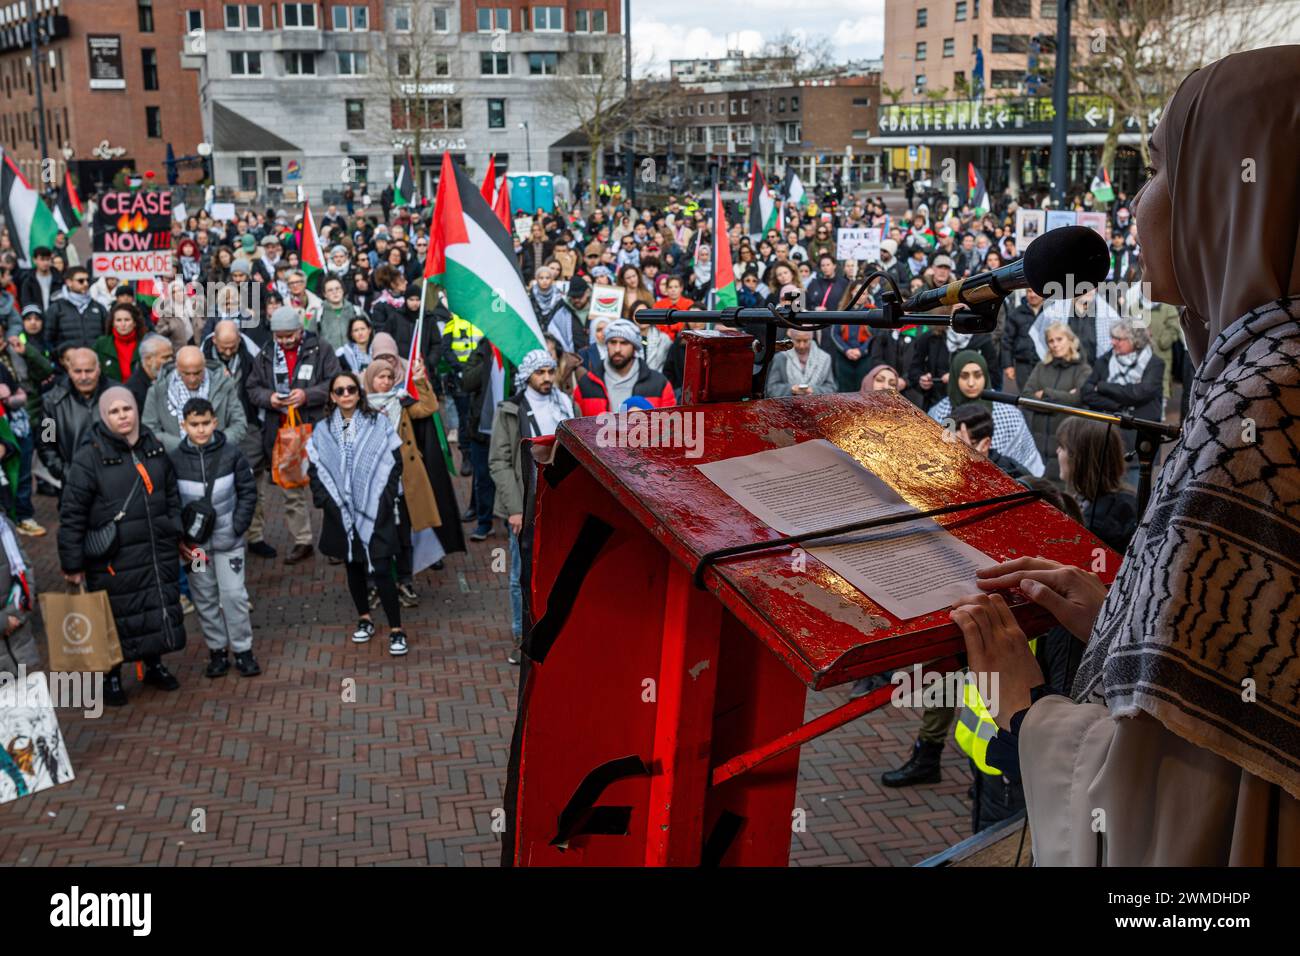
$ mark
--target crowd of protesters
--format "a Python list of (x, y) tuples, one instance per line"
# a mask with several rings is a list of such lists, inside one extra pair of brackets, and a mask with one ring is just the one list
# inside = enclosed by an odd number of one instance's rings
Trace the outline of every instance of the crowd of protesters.
[[(521, 538), (528, 484), (520, 440), (553, 433), (567, 417), (676, 404), (682, 384), (687, 330), (711, 327), (702, 320), (663, 326), (637, 321), (644, 308), (715, 309), (718, 281), (712, 210), (688, 195), (639, 206), (614, 194), (597, 207), (538, 212), (515, 229), (519, 269), (546, 344), (508, 367), (472, 315), (455, 315), (436, 285), (422, 295), (429, 207), (394, 207), (385, 218), (328, 207), (318, 223), (324, 270), (304, 267), (302, 219), (277, 210), (249, 211), (222, 223), (202, 212), (174, 225), (175, 271), (145, 285), (89, 275), (64, 237), (20, 269), (7, 236), (0, 236), (0, 309), (7, 331), (0, 367), (0, 447), (7, 535), (41, 536), (32, 493), (59, 496), (58, 559), (68, 582), (108, 591), (126, 661), (141, 661), (144, 682), (167, 691), (180, 686), (161, 658), (185, 646), (186, 617), (193, 611), (209, 652), (207, 675), (256, 674), (245, 559), (277, 560), (265, 533), (270, 514), (282, 515), (291, 543), (284, 565), (313, 561), (317, 548), (340, 572), (358, 617), (351, 639), (361, 645), (376, 636), (373, 608), (382, 607), (389, 653), (401, 657), (410, 647), (401, 612), (421, 603), (419, 576), (440, 570), (444, 556), (503, 533), (509, 542), (513, 644), (508, 660), (519, 664), (524, 623), (519, 570), (531, 544)], [(1174, 310), (1139, 299), (1140, 259), (1127, 202), (1122, 193), (1107, 213), (1112, 282), (1123, 284), (1125, 301), (1094, 293), (1048, 302), (1031, 291), (1007, 298), (991, 334), (961, 334), (924, 320), (894, 332), (854, 324), (788, 334), (793, 347), (776, 354), (765, 393), (777, 399), (889, 390), (905, 397), (1002, 470), (1034, 487), (1121, 552), (1137, 527), (1132, 434), (1091, 421), (993, 403), (982, 395), (990, 387), (1067, 405), (1162, 419), (1188, 366)], [(827, 208), (786, 206), (781, 227), (753, 236), (734, 224), (726, 236), (740, 307), (764, 307), (795, 299), (805, 311), (845, 309), (867, 275), (877, 273), (857, 306), (872, 307), (889, 285), (906, 296), (1015, 261), (1015, 201), (1005, 195), (987, 215), (934, 195), (890, 210), (883, 196), (839, 196)], [(927, 712), (911, 760), (884, 778), (892, 787), (936, 781), (951, 710)], [(268, 510), (278, 436), (299, 422), (313, 426), (301, 482), (283, 484)], [(840, 259), (836, 232), (845, 226), (882, 229), (878, 262)], [(592, 314), (593, 290), (606, 285), (623, 290), (619, 314)], [(117, 549), (92, 557), (85, 542), (115, 524)], [(107, 703), (127, 700), (120, 667), (108, 674)], [(471, 492), (462, 511), (451, 478), (460, 473)], [(859, 683), (854, 694), (881, 685), (879, 676)]]

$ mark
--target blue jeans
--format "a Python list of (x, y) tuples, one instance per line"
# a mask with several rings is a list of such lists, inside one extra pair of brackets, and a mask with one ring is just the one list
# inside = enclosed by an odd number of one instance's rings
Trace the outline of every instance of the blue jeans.
[(32, 464), (35, 445), (34, 434), (29, 433), (26, 437), (18, 440), (20, 452), (20, 462), (18, 474), (18, 484), (15, 495), (16, 518), (19, 523), (25, 520), (34, 518), (34, 509), (32, 503), (33, 482), (32, 475)]
[(493, 511), (495, 500), (495, 485), (491, 477), (488, 463), (489, 443), (472, 440), (468, 443), (473, 475), (473, 503), (477, 520), (477, 531), (490, 532), (493, 526)]
[(512, 529), (509, 533), (510, 545), (510, 590), (512, 617), (512, 635), (517, 644), (522, 636), (522, 600), (521, 577), (521, 557), (518, 536)]
[(187, 566), (183, 561), (179, 566), (179, 589), (181, 594), (187, 598), (191, 596), (187, 572)]

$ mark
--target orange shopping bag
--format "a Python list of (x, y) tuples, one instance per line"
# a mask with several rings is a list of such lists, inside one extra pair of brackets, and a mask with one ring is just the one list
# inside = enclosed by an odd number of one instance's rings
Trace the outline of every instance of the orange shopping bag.
[(283, 488), (298, 488), (309, 484), (307, 473), (308, 463), (307, 444), (312, 432), (312, 426), (299, 420), (296, 408), (290, 408), (283, 424), (276, 433), (272, 454), (271, 477), (273, 482)]

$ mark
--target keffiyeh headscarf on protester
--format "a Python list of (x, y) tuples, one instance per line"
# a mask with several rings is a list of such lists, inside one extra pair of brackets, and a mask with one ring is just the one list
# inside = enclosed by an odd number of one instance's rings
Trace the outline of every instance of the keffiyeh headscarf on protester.
[[(387, 418), (395, 429), (399, 428), (403, 406), (402, 400), (407, 396), (404, 386), (404, 379), (397, 377), (395, 369), (387, 362), (372, 363), (367, 368), (362, 378), (366, 394), (366, 400), (370, 408)], [(393, 383), (387, 391), (378, 391), (375, 382), (381, 371), (392, 371), (394, 375)]]
[[(1300, 182), (1295, 175), (1296, 100), (1277, 91), (1300, 88), (1300, 46), (1290, 45), (1233, 54), (1188, 75), (1163, 111), (1152, 139), (1158, 178), (1168, 187), (1170, 262), (1147, 268), (1147, 278), (1168, 271), (1183, 303), (1189, 350), (1199, 364), (1183, 432), (1158, 476), (1150, 502), (1090, 635), (1072, 690), (1077, 701), (1104, 704), (1113, 718), (1147, 713), (1175, 735), (1300, 798), (1300, 664), (1294, 625), (1300, 606), (1295, 590), (1295, 507), (1300, 481), (1293, 443), (1295, 410), (1300, 404), (1296, 366), (1300, 349)], [(1265, 189), (1240, 177), (1242, 156), (1255, 158)], [(1243, 442), (1234, 424), (1245, 419), (1257, 423), (1257, 438)]]
[(644, 356), (644, 344), (640, 329), (633, 321), (626, 319), (617, 319), (609, 324), (605, 330), (605, 340), (606, 344), (613, 338), (620, 338), (634, 345), (638, 356)]
[(173, 369), (168, 383), (167, 398), (168, 410), (177, 419), (178, 423), (183, 421), (183, 410), (185, 405), (189, 400), (197, 398), (209, 399), (210, 377), (209, 370), (205, 368), (203, 378), (198, 389), (192, 391), (186, 386), (182, 377), (178, 370)]
[(518, 368), (515, 379), (516, 388), (522, 389), (541, 435), (553, 435), (560, 421), (573, 417), (574, 411), (571, 399), (555, 386), (546, 394), (529, 385), (530, 376), (539, 370), (558, 367), (547, 349), (534, 349), (525, 355)]
[(348, 544), (347, 562), (353, 563), (354, 538), (359, 539), (364, 550), (368, 570), (373, 570), (369, 550), (378, 517), (379, 503), (396, 462), (393, 454), (401, 445), (401, 440), (387, 417), (358, 409), (347, 424), (351, 440), (345, 441), (343, 435), (344, 421), (341, 413), (336, 407), (326, 419), (315, 427), (307, 444), (308, 459), (316, 467), (316, 476), (338, 508)]

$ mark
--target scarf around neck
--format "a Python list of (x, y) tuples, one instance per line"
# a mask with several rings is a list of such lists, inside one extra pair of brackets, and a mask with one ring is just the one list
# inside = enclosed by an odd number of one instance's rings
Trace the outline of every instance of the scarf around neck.
[(177, 419), (178, 425), (183, 419), (183, 410), (185, 405), (191, 398), (209, 398), (210, 380), (209, 370), (205, 369), (203, 380), (197, 390), (192, 391), (188, 389), (178, 371), (172, 370), (168, 385), (167, 398), (169, 412)]
[(84, 313), (93, 299), (88, 292), (75, 292), (70, 290), (65, 287), (63, 294), (64, 298), (75, 306), (78, 313)]
[(814, 341), (811, 346), (806, 366), (801, 362), (792, 348), (787, 354), (787, 379), (790, 385), (800, 385), (815, 386), (825, 380), (831, 367), (831, 356)]
[(393, 389), (383, 393), (367, 392), (366, 398), (370, 408), (387, 418), (393, 427), (397, 429), (400, 423), (403, 408), (401, 399), (406, 394), (404, 388), (395, 385)]
[(1113, 384), (1128, 385), (1140, 384), (1144, 373), (1153, 355), (1153, 349), (1148, 345), (1141, 350), (1125, 356), (1116, 355), (1112, 349), (1108, 364), (1108, 374), (1107, 381)]
[(387, 417), (356, 411), (346, 425), (351, 430), (350, 441), (344, 438), (344, 420), (340, 411), (336, 408), (328, 418), (314, 428), (307, 444), (308, 459), (316, 468), (316, 476), (339, 510), (347, 541), (347, 562), (353, 564), (353, 538), (359, 539), (363, 548), (368, 570), (374, 570), (370, 555), (370, 545), (377, 523), (384, 518), (378, 513), (380, 501), (395, 463), (393, 452), (401, 446), (401, 441)]

